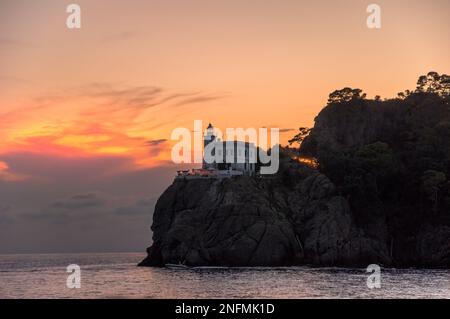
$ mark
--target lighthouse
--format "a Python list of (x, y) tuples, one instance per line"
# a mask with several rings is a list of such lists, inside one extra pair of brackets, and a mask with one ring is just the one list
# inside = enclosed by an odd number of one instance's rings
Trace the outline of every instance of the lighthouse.
[[(210, 122), (206, 130), (206, 134), (204, 136), (204, 149), (205, 149), (207, 145), (215, 141), (216, 140), (215, 131), (213, 126)], [(203, 157), (203, 163), (202, 168), (204, 169), (213, 168), (214, 165), (213, 165), (206, 163), (205, 159)]]
[(207, 128), (206, 133), (204, 136), (204, 147), (205, 147), (210, 143), (216, 139), (215, 132), (214, 133), (214, 128), (210, 122)]
[(224, 172), (229, 175), (237, 175), (241, 174), (250, 175), (254, 175), (256, 171), (256, 163), (257, 149), (253, 143), (242, 141), (221, 141), (220, 130), (217, 137), (217, 132), (210, 122), (203, 137), (204, 141), (204, 151), (208, 145), (210, 154), (207, 156), (213, 156), (213, 161), (205, 160), (206, 156), (204, 152), (202, 169), (219, 171), (219, 173)]

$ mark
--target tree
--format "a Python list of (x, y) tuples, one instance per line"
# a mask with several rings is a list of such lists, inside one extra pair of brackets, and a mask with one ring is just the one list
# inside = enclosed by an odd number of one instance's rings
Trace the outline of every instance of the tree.
[(295, 143), (298, 143), (300, 146), (303, 141), (309, 134), (311, 130), (310, 128), (302, 127), (299, 128), (299, 133), (296, 135), (291, 139), (288, 142), (290, 146)]
[(375, 175), (382, 175), (390, 173), (396, 170), (396, 165), (393, 152), (387, 143), (377, 142), (376, 143), (368, 144), (361, 147), (354, 153), (353, 159), (358, 162), (358, 165), (366, 170), (373, 171)]
[(337, 103), (349, 102), (355, 100), (361, 100), (366, 98), (366, 94), (360, 89), (354, 89), (347, 87), (340, 90), (337, 90), (333, 92), (329, 95), (328, 104)]
[(397, 94), (398, 98), (399, 99), (403, 100), (410, 96), (413, 92), (412, 92), (409, 90), (404, 90), (406, 91), (400, 92)]
[(447, 180), (445, 173), (433, 170), (428, 170), (423, 173), (421, 178), (423, 191), (427, 197), (431, 202), (433, 207), (433, 212), (437, 211), (438, 198), (439, 190)]
[(447, 74), (440, 75), (436, 72), (432, 71), (425, 75), (420, 76), (417, 83), (417, 87), (416, 92), (419, 93), (433, 93), (437, 94), (441, 96), (446, 96), (450, 95), (450, 76), (446, 75)]

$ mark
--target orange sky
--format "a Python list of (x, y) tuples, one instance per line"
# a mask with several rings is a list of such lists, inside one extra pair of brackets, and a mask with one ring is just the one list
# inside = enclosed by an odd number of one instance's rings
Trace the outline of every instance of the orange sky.
[[(450, 2), (446, 0), (422, 1), (375, 1), (382, 7), (382, 30), (369, 30), (366, 26), (366, 7), (370, 2), (358, 0), (318, 1), (248, 1), (236, 0), (140, 1), (88, 0), (64, 1), (42, 0), (36, 1), (2, 0), (0, 6), (0, 155), (24, 152), (73, 157), (108, 156), (131, 156), (134, 167), (153, 167), (166, 164), (169, 159), (170, 133), (176, 127), (193, 128), (194, 119), (202, 119), (205, 125), (210, 121), (220, 128), (233, 127), (278, 127), (286, 131), (282, 137), (283, 143), (296, 132), (288, 130), (312, 125), (314, 118), (324, 105), (330, 92), (345, 86), (361, 87), (371, 97), (378, 94), (390, 98), (405, 89), (413, 89), (418, 76), (432, 70), (449, 73)], [(82, 8), (82, 30), (68, 30), (65, 25), (67, 4), (75, 2)], [(0, 161), (0, 179), (15, 181), (23, 180), (26, 175), (9, 171), (9, 163)]]

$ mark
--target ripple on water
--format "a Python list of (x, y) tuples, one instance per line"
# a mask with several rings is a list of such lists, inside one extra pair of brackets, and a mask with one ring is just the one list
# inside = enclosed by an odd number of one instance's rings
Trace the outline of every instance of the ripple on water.
[[(369, 290), (366, 285), (367, 275), (364, 269), (314, 268), (301, 267), (283, 268), (209, 268), (177, 269), (141, 268), (135, 266), (145, 255), (135, 253), (105, 254), (20, 255), (0, 255), (0, 298), (188, 298), (450, 298), (450, 270), (384, 269), (382, 273), (382, 289)], [(67, 274), (66, 267), (70, 264), (79, 264), (82, 272), (81, 289), (67, 289), (66, 284)]]

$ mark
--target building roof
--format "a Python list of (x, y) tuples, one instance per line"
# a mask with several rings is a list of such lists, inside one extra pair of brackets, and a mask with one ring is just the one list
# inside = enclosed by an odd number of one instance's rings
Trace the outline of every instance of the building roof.
[(245, 141), (235, 141), (237, 140), (231, 141), (216, 140), (212, 143), (218, 144), (220, 143), (226, 146), (227, 144), (229, 145), (231, 144), (235, 146), (240, 146), (245, 145), (247, 147), (251, 147), (249, 146), (256, 147), (254, 143), (249, 142)]

